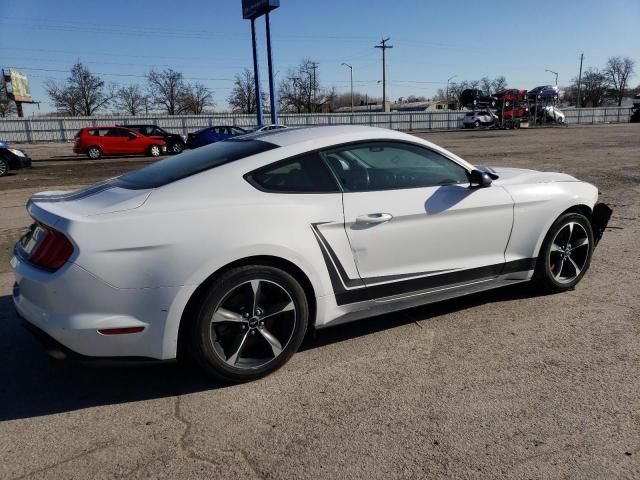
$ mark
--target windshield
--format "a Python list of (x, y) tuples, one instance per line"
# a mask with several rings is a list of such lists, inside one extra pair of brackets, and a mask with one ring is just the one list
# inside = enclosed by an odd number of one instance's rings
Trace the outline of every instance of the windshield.
[(117, 178), (114, 183), (118, 186), (129, 189), (141, 189), (156, 188), (167, 184), (239, 159), (244, 158), (276, 148), (277, 146), (267, 142), (256, 140), (226, 140), (209, 145), (175, 156), (157, 162), (142, 168), (123, 175)]

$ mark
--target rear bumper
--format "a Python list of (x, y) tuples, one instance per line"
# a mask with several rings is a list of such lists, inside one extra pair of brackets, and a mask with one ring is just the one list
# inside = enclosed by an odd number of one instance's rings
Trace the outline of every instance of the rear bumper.
[(43, 347), (48, 355), (56, 360), (65, 361), (71, 361), (83, 364), (95, 366), (116, 366), (143, 365), (167, 363), (173, 363), (176, 359), (166, 360), (161, 360), (144, 357), (99, 357), (82, 355), (70, 349), (50, 336), (43, 330), (37, 327), (22, 317), (17, 310), (16, 315), (20, 318), (22, 325)]
[[(168, 313), (179, 288), (172, 287), (149, 289), (119, 289), (107, 284), (84, 269), (72, 263), (65, 264), (60, 270), (52, 273), (41, 270), (14, 256), (11, 261), (16, 277), (13, 293), (13, 302), (18, 315), (35, 328), (43, 332), (65, 348), (65, 356), (72, 352), (81, 356), (106, 358), (111, 357), (144, 357), (159, 360), (168, 360), (175, 357), (175, 351), (165, 337)], [(99, 330), (124, 327), (144, 327), (143, 332), (115, 335), (103, 335)]]

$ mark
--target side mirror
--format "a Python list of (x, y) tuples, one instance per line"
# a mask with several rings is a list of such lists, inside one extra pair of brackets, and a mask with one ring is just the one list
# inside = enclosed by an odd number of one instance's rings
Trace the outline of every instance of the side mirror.
[(482, 188), (491, 186), (492, 180), (488, 173), (477, 170), (472, 170), (469, 175), (469, 181), (471, 187)]

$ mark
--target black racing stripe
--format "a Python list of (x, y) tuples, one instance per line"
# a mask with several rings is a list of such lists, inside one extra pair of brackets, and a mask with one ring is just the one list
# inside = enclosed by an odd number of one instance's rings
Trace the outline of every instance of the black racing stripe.
[[(417, 273), (366, 278), (367, 288), (351, 288), (351, 285), (363, 285), (362, 280), (358, 281), (348, 277), (339, 260), (324, 237), (316, 226), (326, 222), (319, 223), (311, 225), (328, 270), (337, 304), (342, 305), (406, 294), (427, 290), (493, 278), (499, 275), (518, 272), (525, 272), (535, 269), (536, 258), (529, 258), (469, 269), (444, 270), (432, 271), (432, 275), (406, 279), (406, 277), (413, 277), (426, 274)], [(396, 280), (396, 281), (380, 284), (371, 284), (372, 280), (384, 280)]]
[(321, 241), (336, 267), (344, 285), (348, 288), (357, 287), (364, 285), (369, 285), (385, 282), (421, 276), (450, 271), (459, 269), (446, 269), (421, 272), (415, 272), (404, 274), (397, 274), (374, 277), (368, 277), (353, 279), (349, 277), (337, 256), (331, 246), (321, 232), (319, 231), (318, 226), (328, 222), (322, 222), (311, 224), (316, 236)]
[(327, 222), (318, 223), (312, 224), (312, 228), (316, 235), (317, 240), (323, 244), (331, 259), (344, 285), (348, 288), (363, 287), (364, 283), (361, 278), (353, 279), (349, 277), (337, 256), (325, 238), (319, 230), (317, 226)]

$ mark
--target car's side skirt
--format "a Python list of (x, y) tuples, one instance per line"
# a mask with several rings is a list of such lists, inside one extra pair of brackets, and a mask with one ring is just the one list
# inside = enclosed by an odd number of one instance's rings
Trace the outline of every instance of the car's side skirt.
[(415, 293), (399, 298), (372, 300), (349, 306), (349, 311), (337, 316), (322, 324), (318, 324), (316, 328), (318, 329), (356, 321), (361, 319), (434, 303), (511, 285), (528, 281), (530, 277), (517, 279), (509, 278), (510, 274), (468, 283), (445, 287), (438, 289)]

